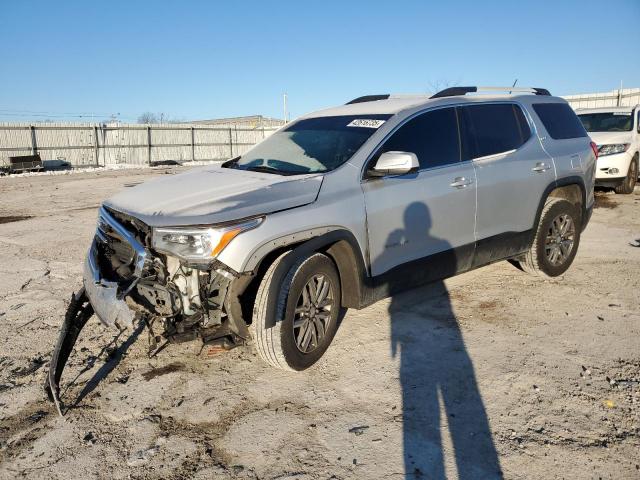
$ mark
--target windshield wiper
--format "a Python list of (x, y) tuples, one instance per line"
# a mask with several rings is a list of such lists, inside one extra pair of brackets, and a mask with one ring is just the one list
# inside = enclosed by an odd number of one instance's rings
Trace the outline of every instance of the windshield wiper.
[(238, 156), (224, 162), (221, 166), (221, 167), (226, 168), (238, 168), (238, 161), (242, 157)]
[(261, 165), (257, 166), (254, 166), (246, 168), (246, 170), (251, 171), (261, 172), (282, 175), (294, 175), (295, 173), (296, 172), (285, 171), (277, 169), (277, 168), (265, 165)]

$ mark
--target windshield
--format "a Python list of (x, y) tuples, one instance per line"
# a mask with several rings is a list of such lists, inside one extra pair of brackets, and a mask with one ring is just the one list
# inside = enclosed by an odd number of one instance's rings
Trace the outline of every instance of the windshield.
[(348, 161), (364, 143), (391, 115), (354, 115), (348, 116), (319, 117), (300, 120), (264, 140), (244, 155), (227, 163), (224, 167), (267, 172), (287, 175), (326, 172), (333, 170)]
[(579, 118), (588, 132), (620, 132), (631, 131), (633, 127), (633, 119), (630, 113), (620, 112), (606, 112), (602, 113), (582, 114), (578, 115)]

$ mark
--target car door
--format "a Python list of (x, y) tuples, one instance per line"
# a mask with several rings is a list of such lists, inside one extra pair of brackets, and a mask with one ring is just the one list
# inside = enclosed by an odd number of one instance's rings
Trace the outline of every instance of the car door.
[(383, 143), (370, 162), (370, 167), (383, 152), (398, 151), (415, 153), (420, 165), (418, 172), (403, 175), (378, 178), (364, 178), (362, 185), (366, 206), (370, 265), (372, 276), (379, 276), (389, 272), (402, 265), (402, 275), (410, 276), (416, 273), (405, 269), (419, 260), (432, 259), (439, 264), (426, 267), (422, 262), (417, 277), (424, 277), (421, 273), (443, 278), (469, 267), (475, 240), (475, 172), (471, 162), (462, 162), (460, 155), (460, 140), (457, 113), (453, 107), (432, 110), (416, 115), (402, 125)]
[(518, 104), (509, 102), (475, 104), (459, 107), (462, 130), (463, 156), (473, 159), (477, 180), (477, 210), (476, 227), (477, 241), (474, 265), (480, 265), (524, 251), (530, 239), (529, 233), (534, 223), (540, 200), (547, 186), (555, 180), (553, 161), (541, 148), (531, 129), (522, 109)]

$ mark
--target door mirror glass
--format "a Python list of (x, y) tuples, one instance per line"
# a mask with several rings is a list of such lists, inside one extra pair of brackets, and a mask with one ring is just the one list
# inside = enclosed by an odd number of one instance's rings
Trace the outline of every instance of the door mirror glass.
[(419, 168), (419, 164), (417, 156), (413, 153), (409, 152), (390, 151), (382, 154), (378, 159), (373, 168), (369, 171), (369, 175), (373, 177), (381, 177), (395, 175), (403, 175), (415, 171)]

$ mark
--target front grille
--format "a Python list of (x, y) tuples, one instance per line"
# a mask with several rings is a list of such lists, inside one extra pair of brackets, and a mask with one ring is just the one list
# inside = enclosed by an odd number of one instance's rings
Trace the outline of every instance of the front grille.
[(138, 245), (138, 249), (144, 248), (138, 239), (144, 241), (145, 233), (137, 229), (135, 221), (129, 217), (119, 218), (122, 214), (103, 208), (99, 214), (95, 240), (95, 246), (96, 262), (99, 268), (101, 277), (111, 282), (120, 282), (133, 280), (136, 268), (136, 262), (139, 253), (132, 243)]
[(107, 280), (117, 282), (124, 280), (129, 280), (133, 274), (133, 264), (135, 256), (135, 251), (132, 246), (113, 229), (107, 224), (99, 219), (96, 237), (97, 262), (100, 268), (101, 276)]
[(147, 238), (150, 234), (150, 230), (148, 226), (135, 218), (118, 211), (107, 208), (104, 209), (141, 244), (146, 245)]

